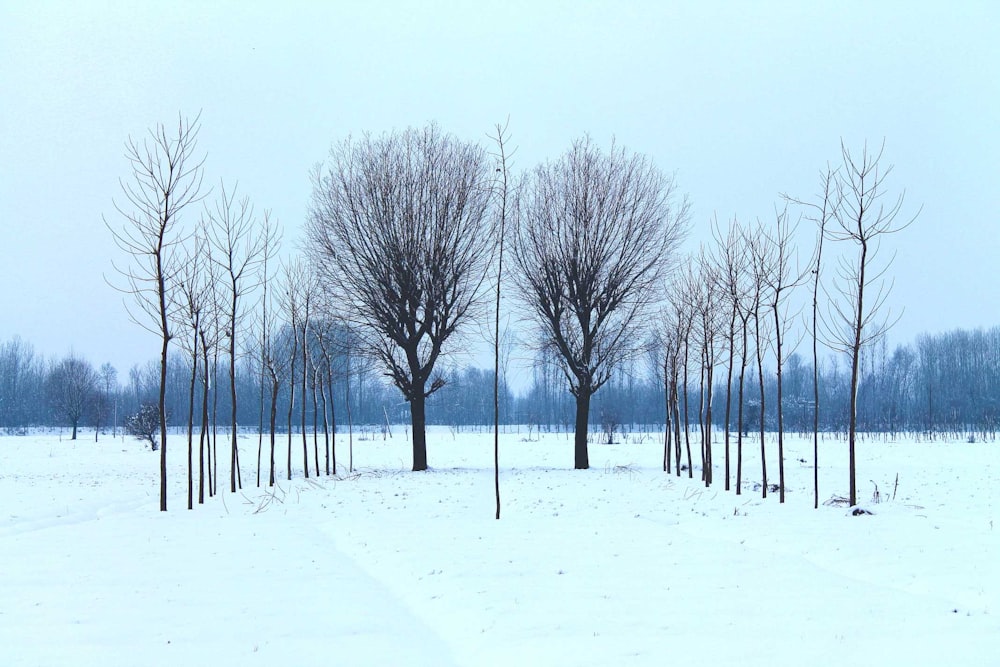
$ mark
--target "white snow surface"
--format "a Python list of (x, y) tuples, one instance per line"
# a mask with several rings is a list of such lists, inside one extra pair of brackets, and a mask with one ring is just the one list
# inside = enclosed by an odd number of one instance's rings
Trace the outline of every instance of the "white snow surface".
[[(744, 448), (744, 494), (724, 491), (722, 434), (715, 434), (715, 485), (663, 473), (661, 435), (630, 436), (620, 445), (590, 445), (591, 470), (572, 470), (572, 436), (512, 430), (500, 436), (502, 519), (494, 520), (492, 434), (432, 428), (427, 436), (430, 471), (411, 473), (409, 435), (398, 426), (390, 439), (354, 439), (355, 474), (347, 473), (347, 435), (337, 435), (339, 477), (301, 477), (302, 439), (293, 440), (293, 481), (285, 481), (286, 440), (278, 440), (279, 484), (272, 490), (256, 486), (257, 436), (240, 436), (243, 491), (230, 494), (228, 453), (220, 446), (219, 471), (227, 491), (189, 512), (186, 508), (186, 441), (180, 434), (169, 438), (169, 512), (158, 512), (158, 456), (134, 440), (85, 433), (74, 443), (57, 434), (0, 437), (0, 662), (4, 665), (769, 665), (1000, 665), (1000, 443), (863, 441), (859, 447), (858, 495), (872, 515), (854, 516), (843, 506), (812, 507), (811, 440), (790, 437), (786, 447), (787, 503), (751, 490), (760, 477), (759, 444), (751, 439)], [(821, 500), (847, 493), (846, 443), (831, 438), (820, 443)], [(777, 482), (776, 445), (768, 440), (768, 482)], [(883, 502), (872, 503), (876, 483)]]

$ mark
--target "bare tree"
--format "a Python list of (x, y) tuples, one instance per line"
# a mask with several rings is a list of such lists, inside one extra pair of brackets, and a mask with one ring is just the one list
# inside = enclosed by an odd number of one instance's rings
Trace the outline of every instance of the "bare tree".
[(587, 138), (578, 141), (557, 161), (539, 166), (526, 180), (517, 197), (515, 230), (512, 255), (518, 270), (514, 280), (546, 342), (559, 352), (562, 369), (576, 402), (574, 468), (589, 468), (587, 437), (591, 396), (610, 378), (615, 365), (636, 352), (639, 329), (649, 305), (658, 298), (670, 255), (684, 235), (688, 214), (686, 200), (675, 206), (675, 185), (672, 179), (662, 174), (649, 159), (613, 145), (609, 152), (601, 151)]
[(819, 293), (822, 264), (823, 246), (828, 227), (840, 205), (836, 186), (838, 174), (828, 163), (826, 170), (821, 173), (820, 185), (821, 189), (817, 202), (808, 202), (783, 195), (786, 200), (813, 209), (813, 214), (807, 217), (817, 225), (817, 234), (815, 252), (812, 264), (812, 296), (811, 329), (813, 368), (813, 466), (814, 510), (819, 508), (818, 450), (820, 403), (819, 378), (818, 332), (819, 320)]
[(493, 156), (497, 162), (496, 192), (499, 199), (497, 234), (498, 244), (497, 259), (496, 295), (494, 326), (494, 479), (496, 508), (495, 519), (499, 521), (501, 512), (501, 501), (499, 471), (499, 431), (500, 411), (499, 392), (500, 388), (501, 350), (500, 318), (503, 274), (503, 264), (509, 189), (509, 157), (505, 144), (509, 141), (508, 128), (509, 122), (503, 125), (497, 124), (495, 129), (496, 133), (493, 138), (496, 144), (496, 150)]
[(693, 323), (700, 349), (699, 426), (701, 433), (702, 478), (706, 486), (710, 486), (713, 480), (712, 423), (712, 410), (714, 379), (714, 369), (716, 365), (717, 345), (720, 337), (722, 312), (717, 305), (721, 297), (720, 279), (716, 271), (716, 267), (703, 247), (698, 256), (695, 290), (693, 296), (692, 308), (695, 316)]
[(101, 392), (106, 409), (110, 410), (112, 414), (112, 438), (116, 436), (117, 426), (118, 394), (117, 371), (110, 362), (106, 362), (99, 368), (99, 375), (101, 383)]
[(76, 440), (79, 422), (90, 406), (97, 392), (97, 376), (90, 363), (71, 354), (53, 367), (47, 378), (47, 387), (51, 402), (57, 414), (68, 422), (72, 430), (70, 440)]
[(141, 143), (130, 137), (126, 144), (126, 159), (130, 162), (131, 179), (120, 183), (127, 203), (114, 207), (126, 219), (121, 229), (110, 228), (117, 246), (132, 257), (132, 265), (123, 268), (115, 267), (126, 282), (117, 289), (133, 297), (135, 308), (128, 308), (132, 320), (159, 336), (161, 341), (159, 398), (160, 432), (160, 511), (167, 510), (166, 429), (165, 401), (168, 345), (172, 337), (170, 321), (171, 300), (176, 264), (171, 261), (173, 248), (181, 240), (178, 234), (178, 216), (185, 207), (200, 200), (204, 158), (198, 159), (195, 154), (199, 125), (198, 116), (192, 122), (179, 116), (176, 134), (169, 134), (166, 125), (158, 124)]
[(832, 240), (851, 244), (858, 252), (853, 258), (841, 258), (838, 267), (837, 284), (842, 300), (831, 299), (830, 338), (833, 345), (847, 353), (851, 361), (848, 427), (849, 457), (849, 501), (852, 506), (856, 504), (856, 453), (857, 401), (862, 348), (880, 338), (895, 321), (885, 306), (893, 283), (884, 279), (893, 259), (881, 262), (879, 252), (882, 239), (909, 226), (919, 213), (904, 221), (897, 220), (904, 202), (904, 192), (886, 202), (886, 179), (893, 169), (882, 165), (884, 142), (877, 152), (870, 152), (866, 143), (859, 157), (854, 156), (842, 142), (843, 165), (837, 179), (837, 197), (842, 205), (834, 209), (835, 224), (829, 233)]
[(766, 499), (768, 488), (766, 457), (765, 421), (766, 415), (765, 387), (763, 369), (764, 359), (768, 345), (765, 296), (766, 286), (766, 276), (770, 273), (773, 260), (771, 246), (765, 242), (764, 232), (758, 220), (756, 230), (746, 229), (746, 242), (752, 261), (752, 266), (748, 304), (754, 323), (755, 354), (759, 394), (759, 431), (762, 479), (761, 483), (762, 497)]
[(740, 304), (744, 297), (745, 277), (747, 273), (746, 254), (740, 241), (741, 237), (738, 221), (734, 218), (730, 223), (727, 232), (724, 237), (717, 223), (712, 226), (717, 248), (715, 258), (715, 270), (723, 303), (728, 310), (728, 320), (723, 333), (728, 351), (728, 362), (727, 366), (724, 446), (725, 490), (730, 490), (731, 469), (730, 456), (732, 393), (737, 340), (740, 330), (737, 324), (740, 312)]
[(802, 284), (808, 274), (808, 270), (800, 270), (797, 263), (793, 242), (798, 223), (789, 224), (787, 208), (775, 212), (776, 223), (773, 229), (764, 231), (763, 238), (770, 247), (769, 260), (766, 264), (763, 279), (765, 290), (765, 304), (772, 316), (777, 382), (776, 404), (779, 477), (779, 502), (783, 503), (785, 498), (784, 457), (783, 368), (788, 352), (784, 337), (788, 323), (787, 302), (788, 292)]
[[(307, 270), (302, 260), (294, 259), (283, 266), (281, 295), (280, 296), (281, 307), (287, 317), (288, 331), (284, 345), (277, 350), (287, 354), (289, 393), (287, 415), (287, 480), (292, 480), (292, 461), (293, 415), (295, 403), (297, 380), (296, 369), (299, 356), (300, 334), (303, 318), (304, 301), (303, 292), (307, 278)], [(309, 474), (305, 437), (303, 433), (304, 465), (304, 476), (308, 478)], [(300, 400), (304, 401), (306, 397), (302, 396)], [(304, 367), (301, 372), (306, 373)]]
[[(238, 338), (243, 332), (242, 322), (248, 309), (243, 302), (244, 297), (257, 288), (257, 267), (262, 261), (266, 249), (273, 239), (265, 239), (265, 233), (274, 233), (274, 229), (267, 221), (260, 227), (248, 198), (244, 196), (238, 199), (235, 187), (229, 192), (223, 182), (216, 206), (206, 209), (208, 237), (213, 249), (212, 257), (219, 267), (225, 286), (224, 298), (219, 300), (223, 322), (223, 333), (229, 365), (231, 412), (230, 424), (231, 434), (231, 492), (235, 493), (238, 485), (242, 487), (239, 469), (237, 439), (237, 395), (236, 366), (238, 351)], [(264, 213), (265, 221), (269, 216), (269, 212)]]
[[(261, 288), (259, 311), (256, 322), (260, 336), (258, 340), (260, 356), (260, 377), (258, 440), (257, 475), (257, 486), (260, 486), (261, 457), (264, 431), (265, 393), (269, 372), (268, 365), (271, 330), (270, 321), (271, 302), (273, 297), (270, 290), (271, 271), (270, 264), (280, 247), (281, 230), (269, 215), (265, 215), (262, 223), (261, 238), (260, 261), (257, 266), (257, 281)], [(273, 486), (273, 422), (272, 425), (272, 478), (271, 483)]]
[(206, 306), (208, 287), (202, 274), (202, 263), (211, 262), (203, 235), (196, 234), (193, 251), (184, 257), (179, 270), (177, 283), (179, 307), (174, 314), (178, 326), (188, 329), (190, 338), (181, 337), (181, 347), (189, 357), (191, 369), (188, 396), (187, 441), (187, 464), (188, 469), (187, 490), (188, 510), (193, 509), (193, 429), (195, 409), (194, 405), (199, 366), (199, 333), (203, 325), (202, 319)]
[(323, 276), (335, 291), (348, 319), (356, 326), (367, 353), (381, 361), (387, 375), (410, 403), (414, 470), (427, 469), (425, 399), (444, 385), (442, 379), (431, 374), (449, 339), (479, 300), (493, 246), (489, 214), (491, 195), (489, 163), (482, 149), (443, 133), (434, 125), (423, 128), (346, 140), (333, 148), (327, 169), (314, 172), (312, 209), (306, 228), (315, 264), (331, 268)]

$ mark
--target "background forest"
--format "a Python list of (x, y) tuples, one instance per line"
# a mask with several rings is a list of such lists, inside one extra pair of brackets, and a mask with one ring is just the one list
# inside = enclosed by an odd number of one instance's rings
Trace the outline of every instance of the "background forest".
[[(893, 437), (902, 434), (995, 439), (1000, 405), (1000, 328), (922, 335), (913, 343), (890, 348), (884, 341), (864, 349), (859, 396), (859, 430)], [(35, 427), (84, 427), (112, 434), (145, 403), (155, 402), (159, 370), (155, 362), (120, 373), (108, 364), (98, 366), (79, 355), (54, 360), (37, 354), (30, 342), (16, 338), (0, 343), (0, 428), (9, 434)], [(394, 426), (408, 421), (407, 404), (366, 359), (351, 353), (348, 344), (332, 355), (328, 363), (315, 361), (329, 379), (323, 385), (338, 432), (347, 432), (349, 420), (357, 431), (382, 433), (387, 421)], [(664, 391), (658, 351), (651, 346), (647, 356), (616, 369), (612, 379), (594, 397), (591, 423), (606, 435), (606, 429), (618, 433), (663, 425)], [(500, 422), (507, 427), (518, 425), (546, 431), (573, 430), (573, 401), (554, 359), (540, 352), (526, 386), (514, 391), (501, 371)], [(452, 365), (443, 372), (447, 383), (427, 401), (428, 422), (462, 429), (492, 426), (493, 370)], [(810, 432), (812, 423), (812, 364), (797, 352), (789, 356), (784, 368), (785, 428), (791, 431)], [(832, 435), (846, 431), (849, 371), (842, 356), (830, 354), (821, 365), (821, 430)], [(238, 395), (257, 398), (239, 402), (237, 415), (241, 429), (257, 432), (261, 423), (261, 395), (269, 406), (270, 390), (248, 356), (237, 368)], [(173, 428), (187, 424), (187, 385), (191, 370), (183, 355), (173, 354), (168, 366), (168, 421)], [(304, 401), (306, 430), (310, 432), (316, 419), (323, 429), (319, 379), (310, 374)], [(227, 423), (231, 399), (217, 381), (210, 384), (210, 402), (221, 426)], [(775, 429), (774, 371), (764, 375), (766, 429)], [(721, 381), (713, 393), (718, 428), (722, 426), (727, 387)], [(276, 400), (287, 417), (292, 377), (284, 377)], [(303, 394), (294, 396), (292, 430), (302, 429)], [(745, 406), (759, 406), (758, 382), (746, 382)], [(755, 410), (747, 409), (744, 428), (756, 430)], [(697, 401), (688, 403), (688, 421), (698, 424)], [(282, 433), (289, 429), (286, 417), (276, 424)], [(695, 397), (699, 388), (692, 384), (688, 391)]]

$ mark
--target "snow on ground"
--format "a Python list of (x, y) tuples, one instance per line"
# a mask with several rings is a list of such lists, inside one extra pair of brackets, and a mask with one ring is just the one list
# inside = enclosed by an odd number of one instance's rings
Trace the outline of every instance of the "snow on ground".
[[(390, 440), (354, 440), (355, 474), (303, 479), (300, 471), (271, 491), (255, 487), (256, 437), (240, 437), (244, 491), (223, 494), (190, 512), (185, 509), (183, 437), (170, 438), (170, 512), (158, 513), (158, 456), (130, 438), (68, 441), (56, 434), (0, 438), (0, 663), (7, 665), (663, 665), (1000, 664), (1000, 491), (1000, 445), (995, 443), (866, 441), (859, 456), (859, 495), (873, 516), (851, 516), (845, 507), (812, 506), (811, 442), (792, 438), (786, 451), (787, 503), (751, 490), (760, 477), (756, 441), (749, 442), (744, 455), (745, 492), (724, 492), (721, 443), (716, 445), (716, 485), (663, 473), (660, 436), (633, 437), (618, 445), (591, 444), (592, 470), (573, 471), (571, 435), (508, 433), (501, 437), (502, 520), (493, 520), (492, 434), (433, 429), (429, 435), (430, 471), (412, 474), (406, 430), (399, 426)], [(846, 494), (846, 444), (832, 439), (821, 444), (821, 499)], [(774, 443), (769, 446), (769, 481), (778, 481)], [(338, 436), (338, 462), (347, 463), (347, 438)], [(292, 460), (301, 466), (301, 440), (296, 437)], [(220, 473), (228, 480), (228, 458), (220, 454)], [(873, 504), (874, 481), (886, 502)]]

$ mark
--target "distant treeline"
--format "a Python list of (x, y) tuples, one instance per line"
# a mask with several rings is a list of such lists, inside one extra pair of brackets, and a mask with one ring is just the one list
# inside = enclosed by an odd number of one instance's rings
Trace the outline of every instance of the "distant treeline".
[[(956, 330), (948, 333), (919, 336), (914, 344), (899, 345), (890, 351), (883, 342), (865, 350), (859, 394), (859, 430), (893, 436), (916, 433), (994, 440), (1000, 415), (1000, 326), (987, 330)], [(158, 367), (155, 362), (131, 368), (124, 377), (108, 363), (98, 366), (80, 357), (50, 359), (36, 353), (31, 344), (16, 337), (0, 345), (0, 428), (9, 434), (32, 427), (85, 427), (105, 432), (120, 429), (126, 415), (136, 413), (143, 404), (155, 402), (158, 385)], [(387, 424), (408, 423), (408, 409), (397, 390), (378, 374), (373, 364), (342, 346), (328, 366), (328, 415), (342, 432), (351, 424), (357, 430), (379, 431)], [(647, 362), (637, 360), (617, 369), (613, 377), (594, 397), (591, 415), (595, 438), (612, 433), (664, 425), (664, 386), (657, 372), (659, 352), (651, 349)], [(500, 420), (503, 425), (521, 424), (542, 430), (573, 430), (575, 404), (555, 360), (539, 353), (527, 389), (515, 394), (501, 377)], [(471, 367), (442, 369), (445, 385), (427, 400), (428, 423), (464, 428), (487, 427), (493, 420), (493, 371)], [(784, 367), (784, 417), (786, 431), (811, 432), (813, 407), (812, 365), (798, 354), (790, 355)], [(820, 428), (826, 432), (841, 432), (847, 429), (849, 370), (844, 359), (832, 354), (820, 366)], [(270, 405), (270, 392), (247, 354), (238, 371), (238, 421), (242, 429), (256, 431), (268, 418), (262, 411)], [(187, 424), (190, 367), (182, 354), (170, 358), (167, 395), (168, 422), (176, 428)], [(302, 402), (305, 398), (305, 429), (322, 420), (322, 402), (314, 399), (319, 384), (307, 382), (307, 393), (296, 392), (292, 406), (292, 431), (302, 430)], [(210, 390), (210, 405), (219, 425), (226, 425), (230, 407), (225, 368), (221, 366)], [(751, 433), (759, 429), (759, 390), (755, 381), (746, 383), (744, 429)], [(765, 427), (776, 429), (775, 376), (765, 373)], [(288, 430), (289, 383), (287, 377), (278, 392), (279, 429)], [(721, 429), (727, 395), (724, 381), (715, 385), (712, 410)], [(687, 417), (693, 428), (698, 428), (699, 386), (688, 386)]]

